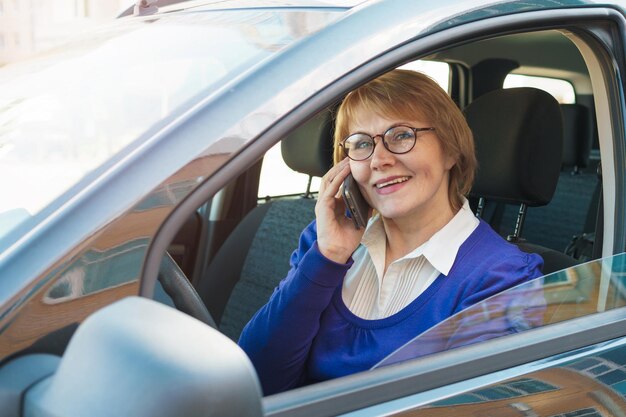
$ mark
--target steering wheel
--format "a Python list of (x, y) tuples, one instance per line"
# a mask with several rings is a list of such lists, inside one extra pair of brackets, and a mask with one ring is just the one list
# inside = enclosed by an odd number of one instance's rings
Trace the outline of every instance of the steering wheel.
[(171, 299), (177, 309), (195, 318), (216, 329), (217, 326), (202, 300), (187, 278), (184, 273), (168, 253), (166, 253), (161, 262), (158, 276), (158, 280), (166, 293)]

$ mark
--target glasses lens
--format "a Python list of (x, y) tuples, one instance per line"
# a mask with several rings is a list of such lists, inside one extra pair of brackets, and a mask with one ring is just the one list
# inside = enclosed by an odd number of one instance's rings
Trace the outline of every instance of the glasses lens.
[(384, 139), (389, 150), (394, 153), (404, 153), (410, 151), (414, 146), (416, 137), (414, 132), (411, 128), (403, 126), (396, 126), (385, 132)]
[(349, 158), (356, 160), (363, 160), (368, 158), (373, 152), (374, 146), (374, 142), (373, 138), (367, 135), (363, 134), (353, 134), (347, 138), (344, 142), (344, 148)]

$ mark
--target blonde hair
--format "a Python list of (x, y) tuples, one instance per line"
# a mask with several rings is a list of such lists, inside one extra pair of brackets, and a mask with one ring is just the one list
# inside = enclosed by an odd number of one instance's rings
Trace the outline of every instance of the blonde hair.
[(462, 197), (470, 191), (473, 182), (477, 164), (472, 133), (462, 113), (446, 92), (433, 80), (424, 74), (413, 71), (395, 69), (373, 80), (347, 94), (337, 111), (334, 138), (334, 164), (347, 157), (339, 143), (350, 134), (350, 121), (356, 120), (358, 113), (364, 110), (372, 112), (389, 119), (422, 120), (429, 123), (429, 127), (434, 127), (444, 153), (455, 160), (455, 164), (450, 171), (448, 189), (450, 204), (455, 212), (462, 206)]

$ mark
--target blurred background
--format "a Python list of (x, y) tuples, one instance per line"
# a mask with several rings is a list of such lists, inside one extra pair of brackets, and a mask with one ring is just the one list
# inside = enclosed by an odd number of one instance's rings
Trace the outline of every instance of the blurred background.
[(133, 0), (0, 0), (0, 66), (10, 62), (23, 59), (33, 54), (53, 48), (66, 42), (68, 36), (78, 35), (92, 27), (114, 19), (119, 13), (133, 4)]

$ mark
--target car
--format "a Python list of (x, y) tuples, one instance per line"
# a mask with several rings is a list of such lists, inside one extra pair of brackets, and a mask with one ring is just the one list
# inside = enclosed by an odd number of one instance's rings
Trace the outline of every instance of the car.
[[(626, 1), (509, 1), (309, 0), (248, 2), (198, 0), (189, 2), (141, 2), (118, 19), (55, 50), (0, 69), (0, 307), (0, 407), (4, 416), (483, 416), (618, 416), (626, 414), (626, 232), (625, 53)], [(287, 270), (301, 230), (313, 219), (317, 179), (331, 165), (333, 113), (343, 96), (356, 87), (398, 66), (423, 71), (439, 81), (465, 113), (476, 140), (479, 169), (469, 202), (481, 217), (512, 242), (545, 258), (544, 276), (482, 301), (438, 324), (381, 360), (374, 369), (264, 397), (253, 365), (235, 342), (244, 324), (267, 299)]]

